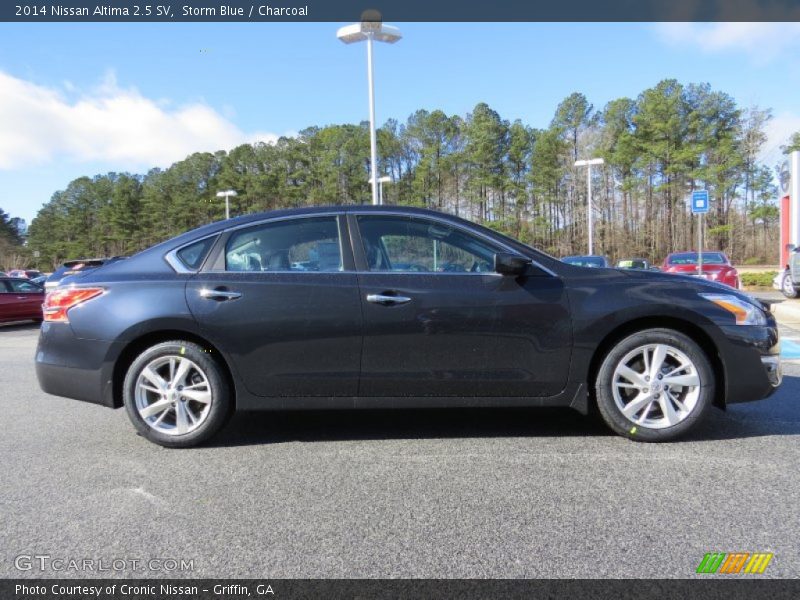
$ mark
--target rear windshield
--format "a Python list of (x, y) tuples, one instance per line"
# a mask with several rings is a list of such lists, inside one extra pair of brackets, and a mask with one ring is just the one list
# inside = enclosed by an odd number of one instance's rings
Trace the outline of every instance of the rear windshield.
[(625, 260), (621, 260), (617, 263), (617, 267), (621, 268), (636, 269), (646, 269), (647, 265), (646, 261), (639, 259), (629, 259)]
[[(675, 265), (696, 265), (698, 262), (698, 253), (681, 253), (670, 256), (668, 260), (668, 264)], [(714, 264), (723, 265), (727, 263), (726, 259), (722, 253), (712, 252), (702, 252), (702, 259), (704, 264)]]
[(585, 257), (568, 257), (563, 259), (563, 262), (573, 265), (594, 268), (603, 268), (605, 265), (605, 260), (601, 257), (595, 257), (587, 256)]

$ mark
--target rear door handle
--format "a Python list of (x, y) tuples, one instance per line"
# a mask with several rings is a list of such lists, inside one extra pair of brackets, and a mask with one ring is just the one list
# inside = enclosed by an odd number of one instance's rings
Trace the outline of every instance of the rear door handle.
[(394, 295), (376, 294), (368, 294), (366, 298), (368, 302), (385, 305), (398, 304), (403, 304), (411, 301), (410, 297)]
[(200, 296), (206, 299), (221, 301), (234, 300), (242, 297), (241, 292), (231, 291), (222, 288), (212, 289), (204, 289), (206, 288), (200, 290)]

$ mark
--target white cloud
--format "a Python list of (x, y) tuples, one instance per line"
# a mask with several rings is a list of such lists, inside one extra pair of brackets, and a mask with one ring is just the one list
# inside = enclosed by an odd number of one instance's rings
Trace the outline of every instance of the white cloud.
[(793, 133), (800, 131), (800, 115), (794, 114), (790, 112), (784, 112), (775, 116), (767, 125), (765, 129), (768, 138), (758, 159), (764, 164), (769, 167), (773, 167), (787, 158), (782, 153), (780, 147), (787, 144)]
[(675, 46), (690, 46), (708, 53), (733, 52), (747, 54), (755, 63), (764, 64), (787, 54), (800, 48), (800, 22), (717, 22), (715, 23), (663, 23), (656, 25), (656, 30), (661, 39)]
[(227, 118), (207, 105), (197, 102), (173, 108), (168, 102), (149, 99), (133, 88), (123, 89), (117, 83), (113, 73), (107, 74), (100, 85), (88, 93), (80, 94), (71, 83), (64, 83), (70, 98), (57, 89), (38, 85), (0, 72), (0, 171), (46, 164), (53, 161), (82, 162), (104, 162), (119, 170), (166, 166), (194, 152), (229, 149), (243, 143), (276, 140), (278, 135), (262, 132), (243, 132)]

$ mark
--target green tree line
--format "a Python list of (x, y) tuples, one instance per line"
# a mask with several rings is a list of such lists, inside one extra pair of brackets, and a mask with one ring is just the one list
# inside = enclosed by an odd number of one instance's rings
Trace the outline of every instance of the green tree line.
[[(595, 251), (616, 258), (635, 255), (659, 260), (670, 251), (696, 247), (697, 221), (690, 213), (688, 199), (692, 190), (709, 189), (712, 209), (705, 222), (706, 248), (725, 250), (737, 261), (777, 261), (777, 210), (772, 168), (757, 161), (766, 141), (770, 110), (739, 106), (732, 97), (705, 84), (684, 85), (670, 78), (632, 98), (618, 98), (597, 109), (580, 93), (573, 93), (556, 107), (551, 123), (541, 130), (503, 117), (483, 102), (466, 115), (448, 115), (440, 110), (418, 110), (404, 122), (389, 120), (378, 130), (379, 173), (389, 175), (394, 183), (384, 186), (385, 203), (433, 208), (480, 222), (557, 255), (586, 252), (586, 171), (573, 167), (576, 158), (603, 157), (605, 166), (593, 169)], [(69, 258), (129, 254), (189, 229), (224, 217), (224, 202), (216, 197), (217, 190), (233, 188), (239, 195), (231, 200), (232, 215), (307, 205), (370, 203), (368, 127), (364, 124), (311, 126), (294, 137), (282, 137), (277, 142), (241, 145), (229, 151), (193, 154), (169, 167), (142, 174), (115, 173), (78, 178), (53, 195), (30, 224), (27, 250), (40, 253), (31, 262), (46, 270)]]

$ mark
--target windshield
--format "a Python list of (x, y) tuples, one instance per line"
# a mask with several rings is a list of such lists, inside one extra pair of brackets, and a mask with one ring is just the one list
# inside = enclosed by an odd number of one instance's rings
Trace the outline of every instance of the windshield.
[[(698, 253), (681, 253), (673, 255), (668, 258), (668, 264), (675, 265), (696, 265), (698, 261)], [(704, 264), (715, 265), (723, 265), (728, 263), (725, 257), (722, 253), (714, 252), (702, 252), (702, 259)]]

